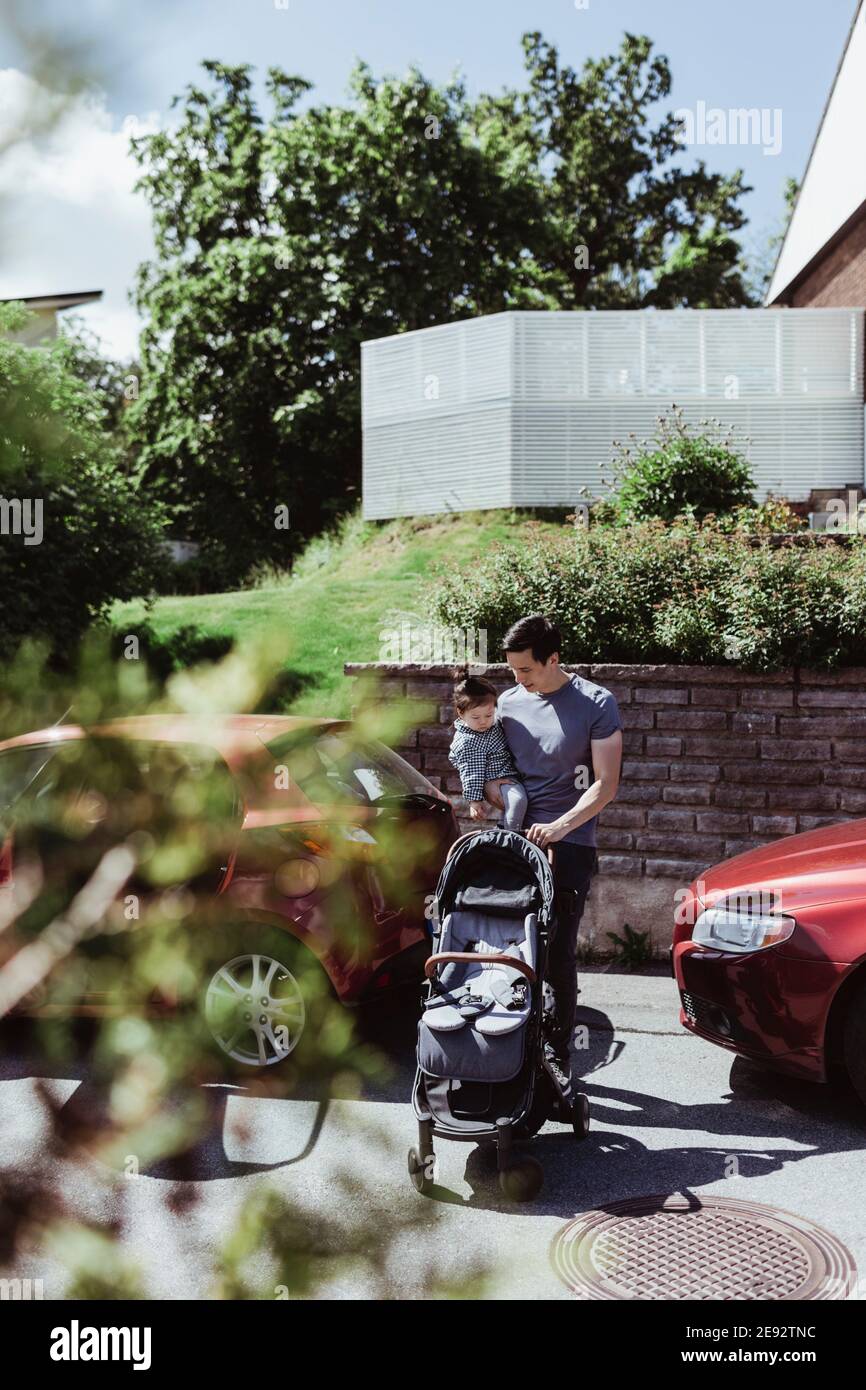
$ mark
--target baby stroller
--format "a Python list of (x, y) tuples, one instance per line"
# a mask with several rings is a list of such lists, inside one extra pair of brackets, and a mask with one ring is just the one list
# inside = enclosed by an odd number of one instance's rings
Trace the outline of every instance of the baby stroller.
[(589, 1105), (584, 1094), (564, 1099), (545, 1065), (543, 1047), (543, 990), (548, 942), (555, 928), (553, 873), (545, 853), (521, 835), (501, 828), (465, 835), (452, 846), (437, 885), (433, 951), (424, 968), (428, 981), (418, 1028), (417, 1066), (412, 1099), (418, 1126), (418, 1145), (409, 1150), (408, 1167), (414, 1185), (422, 1193), (434, 1185), (434, 1137), (478, 1142), (496, 1156), (501, 1191), (514, 1200), (532, 1200), (543, 1186), (543, 1171), (536, 1158), (513, 1154), (512, 1144), (532, 1137), (550, 1117), (571, 1124), (577, 1139), (585, 1138), (589, 1128)]

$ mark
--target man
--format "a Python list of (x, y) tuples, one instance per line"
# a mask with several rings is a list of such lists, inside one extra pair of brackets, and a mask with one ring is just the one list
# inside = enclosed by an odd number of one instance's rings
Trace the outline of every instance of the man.
[[(570, 1049), (574, 1031), (577, 994), (577, 934), (596, 861), (596, 817), (617, 793), (622, 757), (622, 729), (616, 700), (610, 692), (578, 676), (565, 674), (560, 665), (561, 636), (557, 627), (540, 613), (515, 622), (504, 638), (503, 647), (517, 685), (500, 696), (497, 709), (514, 762), (527, 793), (528, 809), (523, 827), (528, 839), (552, 856), (558, 926), (550, 945), (547, 980), (550, 991), (545, 1061), (567, 1102), (571, 1092)], [(495, 785), (486, 784), (485, 794), (492, 803), (501, 806)]]

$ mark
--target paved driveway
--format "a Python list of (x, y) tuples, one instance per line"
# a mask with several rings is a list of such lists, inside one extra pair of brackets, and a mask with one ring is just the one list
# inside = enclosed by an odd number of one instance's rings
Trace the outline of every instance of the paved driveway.
[[(408, 1100), (412, 1077), (412, 1007), (368, 1025), (369, 1039), (389, 1056), (390, 1075), (361, 1096), (330, 1102), (252, 1098), (241, 1091), (211, 1091), (211, 1125), (202, 1143), (185, 1158), (130, 1178), (98, 1161), (77, 1162), (47, 1152), (48, 1124), (27, 1052), (5, 1050), (0, 1069), (0, 1165), (22, 1177), (42, 1166), (71, 1215), (120, 1222), (122, 1249), (141, 1264), (151, 1296), (167, 1298), (209, 1297), (215, 1257), (251, 1191), (265, 1181), (297, 1208), (328, 1271), (319, 1297), (422, 1297), (431, 1275), (456, 1282), (485, 1273), (482, 1295), (494, 1298), (573, 1299), (549, 1262), (551, 1241), (574, 1215), (617, 1199), (683, 1190), (763, 1202), (813, 1219), (845, 1242), (866, 1275), (866, 1112), (846, 1088), (821, 1088), (761, 1073), (678, 1028), (675, 985), (667, 977), (582, 974), (579, 1023), (587, 1025), (587, 1045), (576, 1061), (592, 1106), (592, 1132), (581, 1145), (561, 1126), (548, 1125), (533, 1146), (547, 1173), (544, 1191), (531, 1206), (509, 1206), (472, 1147), (439, 1142), (438, 1184), (433, 1197), (418, 1197), (408, 1182), (404, 1155), (416, 1132)], [(50, 1095), (86, 1112), (99, 1102), (82, 1067), (75, 1073), (51, 1072), (44, 1083)], [(38, 1244), (19, 1258), (14, 1272), (43, 1278), (46, 1297), (61, 1297), (66, 1284), (59, 1262)], [(252, 1256), (247, 1271), (268, 1296), (277, 1277), (265, 1252)], [(359, 1256), (345, 1264), (331, 1258), (354, 1241)], [(384, 1238), (381, 1260), (365, 1231)]]

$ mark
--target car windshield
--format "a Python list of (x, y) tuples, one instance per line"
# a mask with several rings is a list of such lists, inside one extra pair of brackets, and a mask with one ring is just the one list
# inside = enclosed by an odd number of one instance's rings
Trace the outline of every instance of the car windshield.
[(278, 764), (285, 764), (290, 776), (308, 798), (317, 804), (332, 804), (349, 801), (372, 805), (386, 797), (430, 793), (430, 784), (407, 762), (382, 744), (372, 742), (360, 744), (354, 741), (349, 730), (314, 727), (296, 731), (269, 742), (266, 746)]

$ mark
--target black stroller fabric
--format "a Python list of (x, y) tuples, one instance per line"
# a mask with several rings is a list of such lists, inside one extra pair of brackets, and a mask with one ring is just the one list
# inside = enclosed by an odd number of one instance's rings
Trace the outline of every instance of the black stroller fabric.
[(471, 885), (459, 891), (456, 897), (456, 907), (464, 909), (474, 909), (499, 916), (523, 918), (529, 913), (539, 908), (541, 904), (541, 896), (536, 886), (528, 885), (512, 890), (485, 885), (477, 886)]

